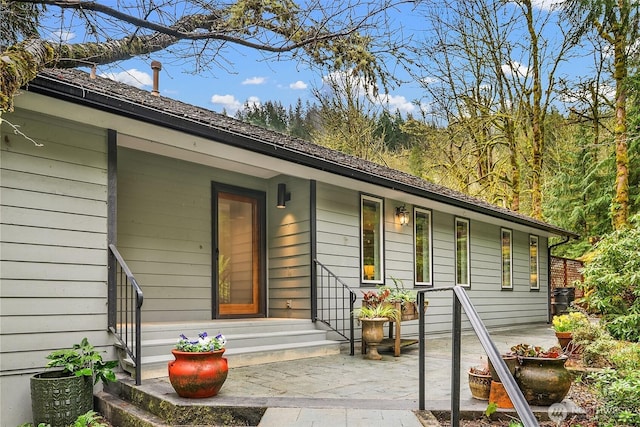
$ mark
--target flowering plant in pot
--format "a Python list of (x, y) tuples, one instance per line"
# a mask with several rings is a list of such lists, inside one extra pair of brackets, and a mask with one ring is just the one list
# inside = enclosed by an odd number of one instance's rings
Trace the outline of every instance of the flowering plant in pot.
[(190, 398), (203, 398), (217, 395), (228, 375), (228, 366), (227, 359), (221, 356), (225, 353), (226, 338), (221, 334), (212, 337), (206, 332), (201, 332), (196, 339), (190, 339), (182, 333), (180, 339), (172, 350), (175, 360), (168, 363), (169, 379), (178, 396)]
[[(417, 318), (418, 311), (417, 302), (417, 291), (404, 288), (402, 280), (391, 277), (394, 286), (378, 286), (376, 291), (371, 290), (363, 293), (363, 306), (372, 306), (382, 304), (391, 305), (400, 304), (401, 320), (411, 320)], [(429, 301), (425, 299), (425, 309), (428, 307)]]
[(586, 326), (589, 324), (589, 320), (587, 316), (580, 312), (570, 312), (566, 314), (554, 316), (552, 320), (552, 325), (561, 347), (565, 350), (572, 341), (572, 333), (578, 329)]
[(175, 347), (177, 350), (185, 352), (209, 352), (213, 351), (224, 350), (226, 343), (226, 339), (223, 334), (219, 334), (214, 337), (210, 337), (206, 331), (199, 334), (197, 339), (190, 339), (183, 334), (180, 335), (180, 339)]

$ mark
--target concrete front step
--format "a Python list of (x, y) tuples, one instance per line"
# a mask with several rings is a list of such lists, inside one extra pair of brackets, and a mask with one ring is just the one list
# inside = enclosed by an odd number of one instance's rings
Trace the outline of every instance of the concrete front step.
[(200, 332), (205, 331), (212, 336), (222, 332), (226, 337), (237, 334), (249, 334), (259, 331), (263, 333), (287, 331), (316, 329), (315, 324), (308, 319), (261, 318), (255, 319), (231, 319), (219, 320), (197, 321), (173, 322), (169, 323), (161, 322), (151, 322), (143, 323), (142, 327), (144, 335), (144, 340), (154, 340), (171, 338), (178, 339), (181, 333), (194, 338)]
[[(326, 331), (312, 329), (302, 330), (293, 330), (274, 332), (263, 332), (262, 330), (250, 333), (236, 334), (224, 334), (227, 341), (227, 351), (264, 346), (273, 343), (283, 344), (313, 342), (326, 339)], [(163, 339), (147, 340), (142, 340), (143, 356), (150, 356), (165, 355), (174, 347), (178, 340), (177, 336)], [(190, 338), (195, 337), (193, 334)]]
[[(239, 349), (230, 349), (224, 352), (230, 367), (237, 367), (284, 361), (339, 354), (341, 343), (328, 340), (283, 344), (252, 347), (246, 347)], [(170, 351), (162, 355), (142, 357), (142, 379), (158, 378), (167, 376), (167, 363), (175, 359)], [(135, 375), (135, 370), (132, 361), (128, 358), (121, 361), (122, 368), (131, 375)]]
[(105, 384), (103, 391), (94, 394), (95, 407), (113, 426), (165, 427), (179, 425), (187, 426), (240, 425), (257, 426), (267, 408), (262, 405), (256, 406), (243, 404), (239, 401), (223, 404), (217, 404), (216, 398), (198, 399), (184, 399), (172, 394), (168, 396), (145, 391), (143, 387), (136, 387), (130, 378), (120, 376), (117, 382)]
[(124, 400), (113, 394), (102, 391), (94, 394), (94, 406), (98, 412), (114, 426), (158, 427), (171, 427), (161, 418), (156, 416), (145, 410), (140, 408), (133, 404)]
[[(222, 332), (227, 339), (226, 356), (230, 367), (235, 367), (329, 355), (340, 354), (340, 342), (328, 340), (326, 330), (315, 329), (313, 324), (309, 320), (293, 319), (251, 319), (247, 320), (234, 320), (199, 322), (169, 323), (157, 323), (143, 324), (142, 359), (142, 378), (147, 379), (167, 376), (167, 363), (174, 359), (171, 352), (181, 333), (194, 338), (200, 331), (206, 331), (211, 335)], [(135, 376), (135, 366), (130, 358), (121, 349), (120, 356), (121, 366), (125, 372)]]

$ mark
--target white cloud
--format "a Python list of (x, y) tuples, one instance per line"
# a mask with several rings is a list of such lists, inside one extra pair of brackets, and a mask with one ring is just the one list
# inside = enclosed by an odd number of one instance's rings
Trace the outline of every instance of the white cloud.
[(416, 105), (409, 101), (403, 96), (400, 95), (396, 96), (388, 94), (378, 96), (380, 102), (388, 105), (390, 110), (393, 111), (399, 110), (402, 113), (413, 113), (416, 109)]
[(290, 89), (299, 90), (303, 90), (308, 88), (307, 84), (302, 81), (299, 80), (295, 82), (290, 84), (289, 87)]
[(547, 10), (545, 11), (555, 10), (559, 9), (560, 5), (566, 0), (532, 0), (532, 3), (531, 1), (533, 7), (542, 10)]
[(253, 78), (245, 79), (242, 83), (242, 85), (261, 85), (265, 83), (266, 82), (266, 78), (264, 77), (251, 77)]
[(229, 114), (233, 114), (242, 107), (242, 103), (238, 100), (232, 95), (222, 95), (214, 94), (211, 98), (211, 103), (222, 106)]
[(104, 77), (120, 82), (139, 88), (143, 88), (145, 86), (152, 86), (153, 82), (152, 77), (149, 73), (143, 72), (136, 69), (131, 69), (116, 73), (104, 73), (99, 75)]
[(234, 95), (226, 94), (228, 95), (222, 95), (214, 94), (211, 98), (211, 103), (218, 105), (224, 108), (229, 115), (233, 115), (239, 110), (243, 108), (245, 104), (258, 107), (261, 105), (260, 98), (253, 96), (249, 97), (244, 103), (240, 102)]
[(255, 96), (252, 96), (248, 98), (246, 102), (249, 106), (260, 107), (261, 105), (260, 99), (259, 98)]
[(347, 73), (343, 72), (334, 72), (322, 78), (325, 84), (343, 91), (350, 90), (355, 96), (366, 97), (372, 102), (381, 105), (385, 105), (392, 111), (398, 110), (402, 113), (411, 113), (416, 111), (416, 105), (401, 95), (381, 94), (375, 95), (372, 87), (366, 88), (364, 79), (358, 76), (354, 77)]
[(58, 42), (66, 43), (75, 38), (75, 33), (69, 31), (63, 30), (58, 30), (50, 32), (49, 41), (60, 43)]
[(522, 64), (517, 61), (514, 61), (509, 64), (503, 64), (501, 67), (503, 72), (507, 75), (511, 76), (515, 75), (519, 77), (525, 77), (528, 73), (528, 67)]
[(426, 86), (438, 82), (438, 79), (434, 78), (436, 77), (431, 77), (429, 76), (421, 79), (420, 80), (422, 84)]

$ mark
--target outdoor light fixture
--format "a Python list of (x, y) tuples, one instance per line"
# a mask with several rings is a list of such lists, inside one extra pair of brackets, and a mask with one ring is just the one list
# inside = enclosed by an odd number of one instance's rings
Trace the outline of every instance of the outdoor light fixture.
[(286, 184), (282, 183), (278, 183), (277, 200), (277, 208), (285, 208), (286, 202), (291, 200), (291, 193), (286, 191)]
[(403, 206), (396, 207), (396, 215), (398, 218), (401, 225), (404, 226), (409, 224), (409, 213), (404, 204)]

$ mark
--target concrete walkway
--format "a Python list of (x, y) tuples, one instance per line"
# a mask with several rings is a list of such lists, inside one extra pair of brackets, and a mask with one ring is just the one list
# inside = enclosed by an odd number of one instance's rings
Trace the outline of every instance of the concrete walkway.
[[(350, 356), (346, 350), (337, 355), (229, 369), (229, 376), (218, 396), (207, 400), (206, 404), (213, 406), (247, 406), (268, 408), (259, 425), (263, 427), (379, 426), (390, 427), (398, 426), (415, 427), (434, 424), (419, 420), (414, 411), (419, 410), (418, 391), (418, 345), (403, 349), (401, 357), (394, 357), (392, 353), (383, 352), (383, 361), (364, 360), (356, 347), (356, 356)], [(426, 409), (432, 411), (450, 411), (451, 337), (447, 336), (430, 337), (427, 342), (426, 373)], [(507, 352), (512, 345), (526, 343), (550, 347), (557, 344), (554, 333), (548, 324), (537, 324), (489, 331), (500, 352)], [(488, 358), (474, 334), (463, 332), (461, 372), (461, 411), (481, 413), (487, 408), (487, 402), (471, 398), (466, 373), (471, 366), (484, 364)], [(147, 381), (141, 386), (183, 405), (190, 403), (176, 396), (167, 378)], [(546, 412), (546, 408), (536, 408)]]
[[(396, 359), (391, 353), (385, 353), (382, 361), (363, 360), (361, 354), (351, 357), (344, 353), (338, 357), (317, 358), (293, 362), (285, 362), (253, 367), (238, 368), (230, 372), (230, 376), (241, 376), (243, 387), (250, 383), (256, 394), (278, 395), (284, 398), (280, 407), (269, 406), (258, 427), (324, 427), (360, 426), (401, 427), (420, 427), (424, 425), (439, 425), (418, 418), (414, 411), (418, 409), (418, 345), (404, 349), (402, 355)], [(427, 341), (426, 386), (426, 409), (434, 411), (449, 411), (451, 394), (451, 336), (435, 337)], [(471, 366), (484, 364), (488, 358), (474, 334), (465, 333), (462, 340), (461, 411), (470, 412), (483, 412), (488, 402), (473, 399), (469, 390), (466, 373)], [(500, 351), (505, 353), (513, 345), (524, 342), (549, 347), (557, 344), (554, 333), (547, 324), (537, 324), (532, 326), (501, 329), (492, 331), (491, 336)], [(311, 400), (300, 407), (288, 407), (299, 404), (303, 396)], [(238, 392), (233, 387), (226, 392), (232, 394)]]

